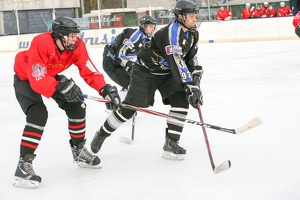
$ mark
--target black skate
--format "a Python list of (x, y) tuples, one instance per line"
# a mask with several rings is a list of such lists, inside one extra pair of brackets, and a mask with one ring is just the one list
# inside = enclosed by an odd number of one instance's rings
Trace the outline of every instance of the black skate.
[(94, 155), (90, 152), (84, 147), (85, 143), (85, 140), (81, 142), (76, 146), (73, 145), (72, 140), (69, 140), (70, 143), (73, 156), (73, 162), (77, 163), (78, 166), (86, 168), (97, 168), (97, 169), (101, 168), (100, 163), (101, 161), (99, 157), (95, 155)]
[(37, 155), (32, 154), (28, 154), (23, 158), (20, 157), (17, 168), (15, 172), (15, 180), (13, 184), (14, 186), (28, 188), (37, 188), (41, 182), (41, 177), (35, 174), (35, 173), (33, 169), (32, 162), (36, 156)]
[(95, 135), (91, 143), (91, 149), (93, 153), (98, 153), (101, 148), (102, 145), (104, 141), (107, 137), (107, 136), (101, 134), (99, 130), (97, 131), (96, 131)]
[(185, 158), (182, 156), (186, 154), (186, 150), (178, 145), (178, 142), (172, 140), (166, 137), (166, 139), (165, 143), (163, 147), (164, 152), (162, 157), (166, 159), (173, 160), (182, 160)]

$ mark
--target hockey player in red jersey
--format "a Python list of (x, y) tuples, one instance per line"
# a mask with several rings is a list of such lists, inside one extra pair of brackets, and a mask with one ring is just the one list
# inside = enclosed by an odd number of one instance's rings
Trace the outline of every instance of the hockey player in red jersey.
[(277, 17), (277, 13), (275, 9), (274, 10), (273, 6), (269, 6), (267, 10), (265, 12), (268, 18)]
[(217, 20), (224, 20), (222, 21), (226, 20), (230, 20), (232, 19), (232, 15), (230, 11), (231, 10), (229, 10), (223, 6), (221, 6), (217, 13)]
[(79, 27), (74, 19), (67, 17), (59, 17), (53, 21), (52, 28), (52, 32), (47, 32), (34, 37), (29, 49), (18, 53), (15, 58), (14, 71), (14, 87), (16, 97), (26, 117), (26, 124), (22, 134), (22, 138), (20, 146), (20, 156), (15, 175), (14, 186), (33, 188), (38, 187), (41, 181), (41, 177), (36, 174), (33, 169), (32, 162), (36, 156), (34, 153), (40, 143), (48, 117), (48, 112), (46, 106), (43, 101), (42, 96), (54, 99), (60, 108), (64, 110), (68, 119), (68, 130), (71, 139), (69, 141), (74, 162), (79, 166), (90, 168), (100, 168), (100, 159), (85, 148), (86, 106), (83, 99), (81, 89), (77, 86), (72, 78), (70, 79), (63, 75), (59, 74), (74, 64), (78, 68), (80, 75), (88, 85), (96, 90), (105, 98), (111, 100), (110, 105), (115, 108), (120, 107), (120, 99), (115, 86), (112, 86), (106, 83), (102, 74), (95, 68), (92, 70), (88, 67), (88, 63), (91, 63), (85, 44), (78, 36), (80, 32)]
[(293, 15), (292, 11), (288, 5), (285, 5), (285, 2), (281, 2), (280, 5), (280, 7), (278, 9), (278, 16), (280, 17), (291, 16)]
[(251, 7), (250, 3), (246, 3), (245, 7), (242, 11), (241, 14), (241, 18), (244, 19), (248, 19), (253, 18), (253, 9), (249, 7)]
[[(197, 57), (198, 43), (199, 38), (197, 29), (199, 8), (197, 4), (189, 0), (181, 0), (176, 3), (174, 10), (175, 20), (155, 33), (150, 43), (143, 48), (138, 55), (138, 60), (139, 64), (133, 67), (130, 87), (123, 103), (141, 107), (148, 107), (153, 105), (155, 92), (158, 90), (161, 94), (163, 103), (171, 106), (169, 114), (176, 116), (186, 117), (188, 112), (189, 104), (196, 108), (198, 104), (202, 104), (202, 93), (200, 87), (200, 81), (202, 74), (202, 68), (198, 63)], [(133, 116), (136, 111), (123, 107), (121, 109), (112, 112), (100, 129), (96, 133), (91, 143), (91, 149), (95, 154), (99, 151), (105, 139), (109, 136), (119, 127)], [(167, 127), (165, 131), (165, 140), (163, 158), (167, 159), (182, 160), (187, 151), (178, 144), (184, 126), (184, 122), (167, 119)]]
[(295, 28), (295, 32), (298, 37), (300, 38), (300, 10), (295, 16), (293, 19), (293, 24)]

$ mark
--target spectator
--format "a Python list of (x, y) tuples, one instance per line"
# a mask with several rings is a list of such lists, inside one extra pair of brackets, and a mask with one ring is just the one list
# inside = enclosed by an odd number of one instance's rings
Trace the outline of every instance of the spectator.
[(232, 15), (230, 11), (226, 8), (223, 7), (225, 6), (221, 6), (217, 13), (217, 20), (224, 20), (222, 21), (226, 20), (230, 20), (232, 19)]
[(267, 17), (272, 18), (273, 17), (277, 17), (277, 14), (275, 9), (271, 6), (270, 5), (266, 11), (266, 13)]
[(242, 10), (241, 17), (242, 19), (246, 19), (253, 18), (252, 16), (252, 12), (250, 8), (250, 3), (246, 3), (246, 5), (244, 9)]
[(285, 2), (281, 2), (280, 5), (280, 7), (278, 9), (278, 15), (279, 17), (292, 16), (293, 14), (289, 6), (285, 5)]
[(262, 6), (261, 5), (257, 5), (257, 7), (253, 10), (252, 14), (253, 18), (261, 18), (263, 14), (262, 10)]
[(269, 4), (268, 2), (264, 2), (264, 5), (261, 10), (261, 16), (262, 18), (266, 18), (267, 16), (266, 11), (268, 10)]

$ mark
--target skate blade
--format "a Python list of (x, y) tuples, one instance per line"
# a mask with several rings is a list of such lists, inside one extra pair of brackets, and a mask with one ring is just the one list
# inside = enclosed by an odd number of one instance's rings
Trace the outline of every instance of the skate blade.
[(33, 180), (29, 180), (23, 179), (19, 177), (15, 177), (15, 179), (13, 185), (14, 186), (23, 188), (27, 188), (34, 189), (39, 187), (40, 182)]
[(175, 154), (171, 152), (165, 151), (164, 152), (162, 157), (165, 159), (172, 160), (177, 160), (179, 161), (184, 160), (184, 156), (183, 155), (185, 154)]
[(100, 169), (103, 168), (99, 165), (101, 164), (95, 165), (90, 165), (83, 162), (77, 162), (77, 164), (79, 167), (86, 168), (96, 169)]

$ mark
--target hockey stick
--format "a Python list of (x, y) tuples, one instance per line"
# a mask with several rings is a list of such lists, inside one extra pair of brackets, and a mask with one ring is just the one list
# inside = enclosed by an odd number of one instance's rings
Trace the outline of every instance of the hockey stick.
[[(229, 169), (231, 166), (231, 162), (228, 160), (224, 162), (218, 166), (216, 167), (214, 163), (210, 147), (207, 134), (206, 131), (206, 127), (204, 126), (202, 126), (202, 130), (203, 132), (206, 145), (210, 161), (212, 168), (214, 173), (220, 173), (224, 171)], [(204, 122), (202, 114), (200, 107), (200, 104), (197, 104), (197, 108), (199, 116), (201, 123), (205, 124), (204, 123)]]
[(132, 128), (131, 139), (123, 136), (120, 136), (119, 139), (120, 142), (126, 144), (132, 144), (132, 143), (134, 140), (135, 124), (135, 118), (137, 114), (135, 113), (132, 118)]
[[(132, 118), (132, 129), (131, 138), (126, 137), (122, 136), (119, 137), (119, 141), (122, 143), (127, 144), (132, 144), (132, 143), (134, 139), (135, 123), (135, 114)], [(112, 111), (107, 109), (105, 111), (110, 115)]]
[(134, 141), (134, 137), (135, 127), (135, 120), (137, 113), (135, 113), (132, 118), (132, 129), (131, 140)]
[[(181, 117), (163, 113), (156, 111), (151, 110), (127, 104), (121, 104), (121, 106), (126, 108), (131, 109), (150, 114), (169, 119), (173, 119), (184, 122), (192, 124), (201, 126), (212, 129), (229, 133), (234, 134), (240, 134), (249, 130), (257, 126), (262, 123), (261, 119), (258, 117), (256, 117), (251, 120), (242, 126), (238, 128), (234, 129), (230, 129), (214, 125), (187, 119)], [(110, 101), (97, 97), (89, 95), (83, 94), (84, 98), (96, 101), (106, 103)]]

